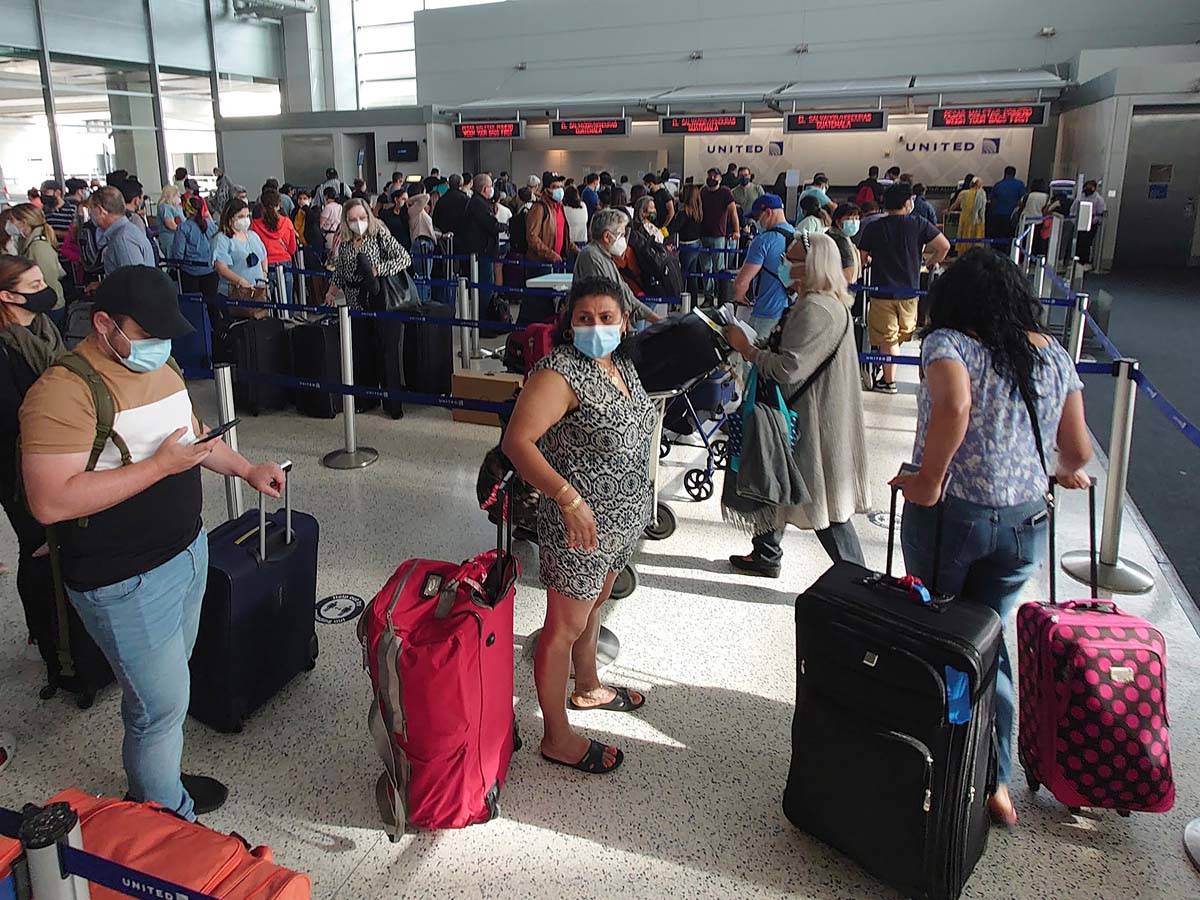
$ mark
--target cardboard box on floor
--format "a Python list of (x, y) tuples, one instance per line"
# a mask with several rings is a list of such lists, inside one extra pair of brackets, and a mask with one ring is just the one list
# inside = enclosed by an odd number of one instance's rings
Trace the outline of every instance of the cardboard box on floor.
[[(501, 402), (512, 400), (525, 378), (521, 375), (505, 372), (482, 372), (465, 370), (454, 372), (452, 379), (452, 395), (456, 397)], [(500, 423), (499, 416), (495, 413), (462, 409), (452, 409), (452, 417), (454, 421), (494, 426), (499, 427)]]

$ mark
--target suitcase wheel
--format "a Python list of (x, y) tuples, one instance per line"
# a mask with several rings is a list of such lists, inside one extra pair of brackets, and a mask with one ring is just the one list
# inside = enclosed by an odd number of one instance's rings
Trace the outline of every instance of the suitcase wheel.
[(1068, 806), (1067, 808), (1069, 813), (1073, 815), (1077, 815), (1081, 814), (1081, 808), (1076, 806)]
[(616, 600), (623, 599), (631, 595), (636, 589), (638, 585), (638, 579), (636, 571), (630, 563), (618, 574), (614, 581), (610, 595), (610, 599)]
[(76, 697), (76, 704), (78, 709), (83, 710), (91, 709), (95, 701), (96, 695), (94, 691), (86, 691), (79, 693)]
[(1117, 809), (1117, 814), (1123, 818), (1129, 818), (1131, 815), (1131, 811), (1127, 809)]
[(698, 502), (710, 498), (714, 492), (714, 486), (712, 476), (704, 469), (690, 469), (685, 474), (683, 483), (686, 492), (692, 499)]
[(1032, 793), (1037, 793), (1040, 787), (1040, 783), (1037, 778), (1027, 772), (1026, 777), (1027, 783), (1029, 788)]
[(645, 527), (644, 532), (645, 537), (651, 540), (664, 540), (668, 538), (675, 532), (677, 523), (673, 511), (667, 504), (660, 501), (657, 505), (657, 523), (652, 522)]
[(49, 683), (39, 690), (39, 699), (44, 700), (52, 699), (56, 695), (58, 688), (57, 684)]
[(305, 667), (305, 671), (311, 671), (315, 668), (317, 659), (319, 655), (319, 641), (315, 633), (311, 639), (309, 649), (309, 660)]
[(671, 448), (671, 442), (664, 438), (660, 438), (659, 455), (659, 459), (665, 459), (668, 455)]
[(388, 838), (389, 842), (393, 844), (399, 843), (401, 839), (401, 835), (397, 834), (393, 834), (389, 833)]

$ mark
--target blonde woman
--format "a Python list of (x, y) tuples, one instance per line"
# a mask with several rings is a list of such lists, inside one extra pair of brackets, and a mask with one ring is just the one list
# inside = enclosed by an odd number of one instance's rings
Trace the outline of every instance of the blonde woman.
[(175, 233), (183, 222), (184, 214), (179, 188), (172, 184), (164, 187), (157, 204), (158, 232), (157, 236), (164, 260), (169, 259), (173, 250)]
[(797, 415), (797, 439), (793, 453), (811, 499), (804, 504), (777, 508), (776, 529), (755, 535), (751, 554), (729, 557), (734, 569), (766, 577), (778, 577), (781, 568), (783, 532), (787, 524), (814, 531), (831, 560), (863, 563), (863, 554), (850, 517), (869, 508), (870, 501), (858, 358), (850, 312), (852, 300), (838, 247), (829, 235), (800, 233), (788, 251), (793, 281), (803, 289), (762, 347), (753, 346), (738, 326), (727, 326), (724, 332), (730, 345), (759, 370), (759, 376), (777, 382)]
[(17, 254), (37, 266), (44, 277), (46, 285), (54, 292), (56, 299), (54, 310), (64, 307), (64, 296), (61, 280), (66, 274), (58, 259), (58, 241), (54, 230), (48, 225), (42, 210), (28, 202), (12, 207), (4, 226), (8, 236), (13, 238)]
[(371, 307), (370, 299), (379, 294), (381, 289), (380, 279), (400, 272), (411, 264), (411, 257), (374, 215), (366, 201), (355, 198), (345, 203), (338, 235), (338, 250), (329, 288), (324, 301), (328, 305), (333, 305), (339, 288), (344, 292), (347, 304), (353, 308)]

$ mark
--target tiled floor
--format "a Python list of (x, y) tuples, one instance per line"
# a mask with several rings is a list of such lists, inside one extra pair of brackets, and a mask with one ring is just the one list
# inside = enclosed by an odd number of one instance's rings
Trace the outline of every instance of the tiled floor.
[[(460, 832), (416, 835), (391, 845), (377, 826), (371, 788), (380, 769), (366, 731), (368, 688), (353, 625), (320, 626), (321, 656), (315, 672), (300, 677), (236, 736), (221, 736), (189, 720), (185, 763), (192, 771), (211, 772), (232, 785), (231, 801), (207, 823), (274, 846), (277, 860), (312, 873), (315, 897), (327, 898), (562, 897), (566, 898), (735, 897), (871, 898), (896, 896), (844, 858), (794, 829), (781, 814), (794, 681), (792, 601), (827, 565), (812, 535), (789, 532), (783, 578), (768, 583), (731, 573), (723, 559), (748, 543), (721, 522), (716, 498), (699, 505), (686, 499), (679, 484), (691, 454), (675, 449), (665, 466), (665, 494), (680, 519), (673, 538), (643, 545), (638, 561), (641, 583), (635, 595), (614, 605), (607, 621), (625, 643), (609, 678), (647, 690), (649, 701), (642, 714), (572, 713), (580, 729), (625, 747), (627, 762), (613, 778), (586, 778), (542, 762), (535, 751), (539, 728), (530, 661), (517, 656), (517, 718), (530, 743), (515, 758), (497, 821)], [(362, 472), (334, 472), (319, 466), (320, 454), (339, 446), (342, 425), (282, 413), (248, 420), (239, 431), (248, 455), (293, 458), (296, 507), (317, 514), (322, 528), (319, 597), (344, 590), (370, 598), (398, 562), (413, 555), (458, 559), (484, 548), (494, 535), (473, 501), (477, 465), (498, 434), (486, 427), (452, 424), (444, 410), (413, 410), (399, 423), (372, 413), (359, 418), (360, 440), (381, 450), (380, 463)], [(1069, 814), (1049, 797), (1014, 785), (1023, 823), (1012, 833), (996, 832), (965, 894), (974, 898), (1198, 897), (1200, 883), (1181, 850), (1182, 825), (1200, 811), (1196, 771), (1200, 761), (1200, 644), (1177, 598), (1162, 579), (1154, 595), (1120, 600), (1123, 606), (1160, 624), (1169, 640), (1177, 809), (1166, 815)], [(90, 711), (79, 713), (67, 699), (37, 700), (42, 674), (34, 653), (26, 648), (12, 575), (0, 580), (0, 729), (17, 733), (17, 756), (0, 778), (0, 803), (11, 806), (46, 797), (65, 785), (118, 794), (126, 788), (119, 764), (118, 693), (109, 688)], [(885, 481), (911, 449), (915, 402), (912, 384), (897, 397), (866, 396), (876, 506), (886, 506)], [(517, 632), (526, 636), (539, 626), (543, 605), (531, 548), (521, 545), (526, 571), (517, 599)], [(1085, 510), (1081, 496), (1064, 501), (1060, 547), (1084, 547)], [(885, 532), (861, 517), (856, 523), (871, 564), (883, 565)], [(1156, 559), (1133, 523), (1126, 525), (1123, 553), (1157, 571)], [(206, 520), (214, 525), (225, 517), (222, 482), (206, 474)], [(192, 385), (198, 406), (213, 408), (211, 384)], [(0, 558), (14, 559), (13, 540), (4, 527)], [(1039, 583), (1029, 597), (1045, 596)]]

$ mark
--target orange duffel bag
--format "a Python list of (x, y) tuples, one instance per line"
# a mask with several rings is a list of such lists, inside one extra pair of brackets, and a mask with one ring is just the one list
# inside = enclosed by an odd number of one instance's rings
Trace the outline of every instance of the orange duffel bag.
[[(80, 817), (84, 849), (89, 853), (210, 896), (230, 900), (311, 900), (311, 884), (308, 876), (273, 864), (270, 847), (251, 848), (240, 836), (219, 833), (198, 824), (188, 822), (157, 805), (90, 796), (73, 787), (54, 796), (50, 802), (66, 802)], [(93, 883), (90, 887), (91, 900), (121, 900), (125, 895)]]

